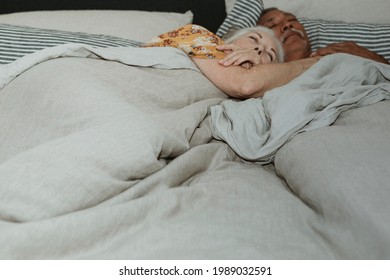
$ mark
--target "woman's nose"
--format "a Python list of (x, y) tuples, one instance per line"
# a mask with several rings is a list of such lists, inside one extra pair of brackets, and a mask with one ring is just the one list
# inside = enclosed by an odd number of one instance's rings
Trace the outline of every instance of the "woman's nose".
[(258, 55), (262, 55), (261, 54), (264, 50), (264, 46), (263, 45), (259, 45), (255, 47), (254, 50), (257, 51)]

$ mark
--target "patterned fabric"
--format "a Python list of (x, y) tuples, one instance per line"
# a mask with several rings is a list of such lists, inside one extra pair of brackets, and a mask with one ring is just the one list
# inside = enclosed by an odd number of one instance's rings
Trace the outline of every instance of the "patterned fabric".
[(243, 28), (255, 26), (262, 11), (264, 10), (264, 6), (262, 0), (237, 0), (234, 5), (233, 8), (219, 28), (216, 34), (221, 37), (227, 34), (233, 29)]
[(87, 33), (62, 31), (29, 27), (4, 24), (0, 24), (0, 64), (5, 64), (10, 63), (19, 58), (42, 49), (68, 43), (82, 43), (97, 47), (124, 46), (139, 46), (143, 43), (135, 41), (112, 36), (91, 34)]
[(353, 23), (319, 20), (303, 19), (299, 19), (305, 28), (307, 32), (313, 51), (333, 43), (345, 41), (353, 41), (359, 45), (364, 47), (383, 56), (386, 60), (390, 61), (390, 25), (380, 24), (373, 24)]
[(198, 25), (189, 24), (169, 32), (160, 35), (152, 39), (145, 47), (174, 47), (182, 50), (186, 53), (191, 57), (196, 58), (222, 58), (225, 56), (224, 52), (218, 51), (216, 47), (224, 44), (221, 38), (204, 28)]

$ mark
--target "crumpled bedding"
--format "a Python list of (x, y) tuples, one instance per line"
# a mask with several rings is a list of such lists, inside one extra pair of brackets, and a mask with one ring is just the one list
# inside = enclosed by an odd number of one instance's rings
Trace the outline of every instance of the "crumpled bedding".
[(227, 100), (211, 108), (213, 128), (213, 136), (217, 139), (226, 141), (233, 150), (241, 157), (246, 160), (267, 164), (273, 162), (276, 153), (282, 146), (296, 135), (303, 132), (331, 125), (341, 113), (347, 110), (373, 104), (383, 100), (390, 99), (390, 66), (346, 54), (338, 54), (322, 58), (319, 62), (302, 75), (285, 86), (267, 92), (263, 98), (251, 99), (241, 102), (233, 100)]
[(26, 70), (42, 62), (52, 59), (64, 57), (95, 58), (99, 58), (111, 61), (116, 61), (128, 65), (147, 67), (151, 67), (163, 69), (190, 69), (199, 71), (197, 67), (185, 53), (175, 48), (166, 48), (162, 47), (154, 48), (130, 47), (114, 47), (100, 48), (84, 44), (68, 43), (49, 48), (44, 49), (28, 55), (17, 60), (9, 64), (1, 65), (0, 80), (0, 89), (8, 83)]
[[(344, 112), (336, 121), (336, 125), (321, 128), (297, 135), (277, 152), (275, 164), (263, 165), (241, 160), (225, 142), (213, 140), (210, 107), (222, 102), (228, 98), (198, 71), (188, 68), (167, 69), (131, 65), (94, 56), (90, 57), (61, 57), (50, 59), (26, 61), (24, 70), (8, 79), (0, 94), (0, 259), (147, 259), (204, 259), (374, 259), (390, 257), (388, 219), (390, 212), (386, 199), (389, 195), (389, 162), (388, 151), (390, 102), (383, 102)], [(330, 151), (338, 144), (342, 144), (335, 154), (342, 158), (336, 159)], [(332, 143), (327, 146), (317, 139), (327, 139)]]
[[(182, 87), (181, 83), (158, 91), (159, 86), (165, 83), (164, 76), (156, 77), (142, 73), (145, 66), (172, 71), (179, 68), (186, 71), (181, 80), (191, 71), (203, 81), (203, 76), (196, 70), (190, 59), (173, 48), (96, 48), (83, 45), (67, 44), (37, 52), (11, 64), (2, 66), (1, 78), (4, 85), (9, 84), (2, 92), (2, 130), (5, 135), (1, 140), (0, 167), (1, 196), (0, 216), (3, 220), (24, 222), (56, 216), (86, 208), (104, 201), (129, 187), (129, 181), (135, 181), (150, 175), (166, 165), (165, 159), (179, 155), (189, 148), (189, 138), (207, 112), (206, 104), (215, 100), (189, 104), (188, 109), (170, 116), (169, 111), (213, 93), (219, 97), (225, 96), (209, 82), (204, 85), (205, 92), (190, 96), (196, 89), (189, 90), (189, 96), (183, 94), (182, 98), (174, 98), (174, 103), (168, 103), (170, 91)], [(106, 62), (121, 62), (122, 76), (112, 71), (98, 72), (99, 64), (93, 72), (90, 65)], [(14, 78), (29, 69), (22, 79), (36, 72), (36, 77), (13, 90)], [(139, 70), (125, 69), (128, 64), (140, 66)], [(141, 92), (151, 81), (157, 82), (155, 86)], [(152, 102), (147, 103), (148, 95), (157, 95)], [(180, 117), (180, 123), (172, 124), (175, 117)], [(154, 122), (154, 116), (160, 112), (159, 120)], [(80, 64), (85, 58), (87, 66)], [(68, 62), (61, 63), (60, 56)], [(133, 97), (129, 92), (140, 94)], [(75, 186), (79, 191), (70, 191)], [(179, 59), (172, 60), (177, 54)], [(47, 64), (50, 70), (44, 69)]]

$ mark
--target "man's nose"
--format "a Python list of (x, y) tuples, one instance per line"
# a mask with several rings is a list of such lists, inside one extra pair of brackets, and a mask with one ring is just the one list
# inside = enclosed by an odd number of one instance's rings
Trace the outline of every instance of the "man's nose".
[(282, 29), (281, 30), (283, 33), (290, 29), (294, 28), (293, 27), (292, 23), (287, 21), (288, 22), (286, 22), (282, 25)]

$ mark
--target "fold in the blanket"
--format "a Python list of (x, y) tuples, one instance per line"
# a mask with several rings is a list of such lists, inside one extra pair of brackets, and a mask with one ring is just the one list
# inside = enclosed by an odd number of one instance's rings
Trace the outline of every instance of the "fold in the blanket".
[(211, 108), (214, 138), (225, 141), (239, 156), (246, 160), (259, 162), (264, 165), (273, 162), (276, 151), (298, 133), (326, 126), (331, 125), (343, 111), (368, 105), (390, 98), (390, 66), (354, 56), (345, 54), (337, 54), (322, 58), (319, 62), (301, 76), (284, 86), (267, 92), (262, 99), (251, 99), (241, 102), (227, 100)]
[[(15, 73), (34, 63), (38, 63), (17, 77), (1, 90), (0, 129), (2, 133), (0, 140), (0, 222), (18, 223), (37, 221), (55, 218), (94, 207), (132, 188), (145, 178), (161, 170), (174, 158), (188, 151), (193, 135), (197, 131), (198, 146), (212, 137), (209, 131), (198, 132), (198, 127), (207, 114), (209, 106), (219, 103), (226, 96), (198, 71), (188, 70), (194, 64), (185, 54), (175, 56), (182, 51), (172, 48), (159, 48), (139, 49), (135, 48), (87, 49), (79, 45), (67, 45), (42, 51), (1, 67), (0, 71), (6, 69)], [(134, 64), (136, 60), (152, 67), (137, 67), (111, 61), (114, 57)], [(54, 56), (70, 54), (71, 58), (51, 59), (47, 54)], [(183, 69), (164, 70), (162, 67), (187, 67)], [(2, 77), (12, 77), (11, 72), (1, 71)], [(135, 52), (149, 53), (155, 56), (137, 56)], [(8, 239), (4, 234), (0, 234), (3, 241)], [(108, 61), (99, 58), (97, 54), (104, 56)], [(45, 62), (39, 64), (39, 58)]]
[(182, 51), (176, 48), (169, 48), (159, 47), (153, 48), (127, 47), (114, 47), (100, 48), (82, 44), (70, 43), (44, 49), (25, 56), (11, 63), (0, 66), (0, 90), (16, 77), (33, 66), (45, 61), (56, 58), (67, 57), (94, 58), (98, 58), (106, 60), (115, 61), (128, 65), (157, 68), (162, 69), (189, 69), (199, 71), (199, 70), (189, 57)]

